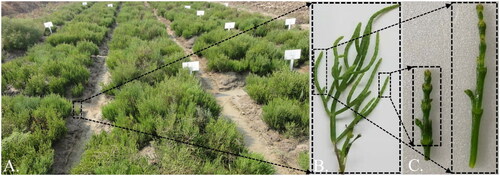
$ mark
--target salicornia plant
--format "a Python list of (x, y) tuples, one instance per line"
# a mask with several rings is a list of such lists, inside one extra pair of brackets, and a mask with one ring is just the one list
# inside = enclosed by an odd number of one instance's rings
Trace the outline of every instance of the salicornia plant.
[[(375, 78), (382, 59), (377, 57), (379, 46), (379, 33), (377, 33), (373, 54), (367, 65), (365, 63), (370, 45), (372, 25), (376, 18), (382, 14), (400, 6), (394, 5), (382, 9), (373, 14), (370, 18), (362, 34), (360, 34), (361, 30), (361, 23), (358, 23), (349, 41), (344, 48), (343, 54), (339, 53), (337, 46), (344, 36), (339, 37), (333, 44), (333, 58), (334, 60), (332, 70), (333, 83), (329, 88), (325, 87), (321, 87), (318, 81), (318, 69), (324, 54), (321, 52), (315, 63), (313, 73), (315, 77), (314, 84), (319, 93), (325, 110), (330, 119), (330, 137), (333, 144), (338, 163), (340, 173), (344, 172), (346, 166), (347, 156), (354, 141), (362, 136), (359, 134), (355, 136), (353, 132), (355, 125), (361, 120), (369, 115), (378, 104), (380, 99), (377, 95), (365, 103), (371, 93), (369, 89)], [(350, 109), (354, 111), (352, 121), (342, 130), (337, 131), (337, 116), (349, 110)], [(364, 79), (368, 79), (361, 91), (356, 91), (360, 82)], [(356, 55), (350, 57), (349, 53), (350, 49), (354, 43)], [(388, 83), (388, 79), (385, 79), (381, 92), (384, 92)], [(343, 101), (340, 100), (341, 97), (346, 99)]]
[(471, 108), (472, 118), (471, 143), (470, 154), (469, 167), (474, 168), (476, 163), (478, 146), (480, 123), (483, 112), (482, 104), (483, 94), (483, 90), (487, 69), (485, 65), (486, 43), (485, 38), (486, 25), (483, 19), (483, 6), (479, 3), (476, 8), (479, 21), (478, 24), (480, 44), (479, 45), (479, 56), (477, 57), (476, 74), (476, 86), (475, 93), (469, 89), (465, 90), (465, 92), (469, 97), (471, 101), (472, 109)]
[(432, 133), (432, 121), (430, 120), (430, 116), (431, 104), (432, 100), (430, 97), (431, 92), (433, 88), (431, 82), (432, 81), (431, 74), (430, 70), (425, 70), (424, 75), (424, 83), (422, 84), (422, 88), (424, 95), (424, 97), (421, 103), (421, 108), (423, 113), (423, 117), (422, 120), (418, 119), (415, 119), (415, 121), (416, 125), (420, 128), (421, 132), (421, 144), (423, 145), (424, 151), (425, 160), (429, 160), (430, 158), (430, 151), (433, 144)]

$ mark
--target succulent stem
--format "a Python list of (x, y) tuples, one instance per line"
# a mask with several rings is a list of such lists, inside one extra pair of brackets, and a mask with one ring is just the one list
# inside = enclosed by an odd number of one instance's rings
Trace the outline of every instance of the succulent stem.
[(430, 116), (431, 104), (432, 100), (430, 97), (433, 88), (431, 83), (432, 79), (431, 71), (429, 70), (425, 70), (424, 75), (424, 83), (422, 84), (422, 88), (424, 97), (422, 100), (421, 104), (421, 108), (423, 113), (423, 117), (422, 120), (418, 119), (415, 119), (415, 121), (416, 125), (420, 128), (421, 132), (421, 143), (424, 149), (424, 154), (425, 160), (430, 160), (431, 148), (433, 144), (432, 131), (432, 119), (431, 121)]
[(479, 134), (480, 122), (482, 117), (483, 111), (482, 104), (484, 83), (487, 70), (485, 66), (486, 40), (485, 42), (486, 25), (483, 19), (483, 13), (484, 7), (480, 4), (476, 5), (476, 9), (479, 21), (478, 24), (480, 44), (479, 45), (479, 56), (477, 57), (476, 74), (476, 88), (474, 93), (469, 89), (465, 90), (465, 93), (470, 97), (472, 107), (471, 111), (472, 117), (471, 142), (470, 155), (469, 166), (474, 169), (477, 158), (478, 143), (479, 139)]

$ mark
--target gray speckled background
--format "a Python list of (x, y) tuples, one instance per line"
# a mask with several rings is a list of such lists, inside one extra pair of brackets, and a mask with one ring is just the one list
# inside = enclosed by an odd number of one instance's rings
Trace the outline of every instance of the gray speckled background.
[[(485, 20), (488, 26), (487, 31), (487, 41), (488, 45), (487, 56), (488, 71), (483, 106), (485, 110), (481, 124), (478, 159), (475, 169), (468, 168), (471, 118), (469, 98), (462, 92), (466, 89), (475, 87), (475, 59), (478, 54), (478, 44), (477, 17), (474, 4), (453, 4), (454, 24), (454, 34), (453, 81), (453, 130), (451, 130), (451, 71), (451, 29), (450, 20), (451, 10), (444, 9), (403, 24), (403, 65), (426, 65), (441, 66), (443, 72), (442, 127), (442, 135), (439, 130), (439, 69), (432, 69), (434, 89), (432, 93), (433, 103), (431, 115), (433, 119), (433, 128), (434, 144), (439, 145), (440, 135), (442, 139), (442, 145), (432, 148), (431, 159), (445, 167), (449, 167), (453, 164), (452, 172), (494, 172), (496, 163), (495, 136), (496, 125), (495, 120), (495, 40), (495, 4), (485, 4)], [(444, 173), (445, 171), (432, 162), (423, 160), (423, 157), (406, 146), (403, 151), (403, 173), (412, 174), (419, 174), (426, 173), (433, 174)], [(404, 72), (403, 77), (403, 115), (406, 128), (412, 131), (412, 86), (411, 72)], [(402, 10), (403, 20), (414, 16), (443, 6), (443, 2), (428, 2), (422, 3), (409, 2), (403, 3)], [(422, 97), (423, 69), (415, 69), (415, 88), (414, 95), (415, 99), (414, 118), (421, 118), (420, 102)], [(415, 144), (420, 144), (420, 129), (414, 126)], [(412, 159), (419, 159), (418, 163), (414, 161), (411, 166), (415, 171), (409, 170), (409, 164)], [(451, 146), (451, 135), (453, 131), (453, 160)], [(423, 152), (422, 147), (416, 147), (419, 151)]]

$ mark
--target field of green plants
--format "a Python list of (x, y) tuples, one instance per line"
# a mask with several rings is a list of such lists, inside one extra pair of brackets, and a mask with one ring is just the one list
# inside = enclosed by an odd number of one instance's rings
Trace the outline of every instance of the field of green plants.
[[(100, 96), (111, 97), (109, 103), (100, 107), (103, 119), (121, 128), (113, 128), (109, 131), (92, 135), (86, 143), (80, 160), (71, 167), (68, 174), (275, 174), (275, 165), (154, 137), (161, 136), (204, 146), (260, 160), (266, 160), (262, 154), (251, 152), (246, 146), (243, 134), (237, 129), (238, 125), (222, 115), (222, 107), (213, 95), (205, 89), (199, 76), (183, 69), (181, 63), (189, 60), (172, 63), (185, 56), (184, 49), (170, 37), (165, 26), (153, 13), (153, 8), (158, 9), (158, 14), (171, 21), (170, 26), (177, 36), (187, 40), (194, 38), (193, 51), (199, 50), (266, 21), (272, 18), (254, 13), (240, 11), (217, 3), (199, 2), (150, 2), (148, 6), (143, 2), (96, 2), (83, 6), (80, 2), (70, 3), (54, 13), (35, 19), (2, 18), (2, 51), (25, 50), (25, 55), (2, 64), (2, 166), (10, 160), (20, 172), (13, 174), (52, 174), (51, 168), (54, 161), (54, 143), (67, 134), (66, 118), (72, 118), (72, 109), (80, 103), (71, 102), (82, 100), (84, 90), (92, 85), (90, 80), (95, 79), (90, 68), (97, 62), (96, 57), (104, 44), (107, 51), (106, 64), (111, 80), (109, 84), (99, 84), (106, 93)], [(309, 31), (297, 27), (287, 30), (283, 20), (276, 20), (197, 54), (207, 60), (207, 68), (213, 72), (235, 72), (246, 76), (245, 92), (262, 108), (262, 119), (272, 129), (289, 138), (308, 140), (309, 122), (308, 74), (290, 70), (289, 63), (283, 59), (284, 50), (301, 49), (301, 58), (293, 65), (297, 69), (305, 66), (309, 58)], [(301, 152), (297, 159), (302, 169), (308, 169), (308, 152)], [(236, 21), (236, 28), (229, 31), (223, 30), (224, 22)], [(54, 23), (53, 34), (44, 29), (42, 24), (48, 20)], [(205, 10), (205, 16), (196, 16), (196, 8)], [(153, 158), (144, 154), (151, 150), (155, 153)], [(158, 70), (149, 72), (166, 64), (170, 64)], [(184, 5), (190, 5), (192, 9), (185, 9)]]
[[(79, 33), (82, 26), (94, 26), (102, 31), (92, 31), (87, 33), (103, 39), (109, 26), (99, 24), (86, 20), (94, 14), (105, 11), (112, 14), (117, 9), (105, 8), (104, 3), (89, 4), (83, 7), (80, 3), (70, 3), (54, 13), (47, 16), (32, 20), (26, 19), (2, 18), (2, 32), (3, 50), (17, 49), (22, 50), (27, 50), (26, 55), (3, 64), (2, 69), (2, 164), (9, 160), (16, 165), (19, 174), (40, 174), (49, 173), (54, 159), (54, 150), (51, 145), (66, 133), (66, 123), (64, 119), (70, 117), (72, 105), (70, 100), (82, 94), (83, 88), (89, 78), (89, 72), (88, 67), (92, 65), (91, 54), (95, 54), (98, 50), (99, 41), (92, 42), (86, 38), (73, 38), (65, 40), (60, 39), (56, 42), (49, 42), (61, 36), (71, 36)], [(52, 20), (55, 25), (64, 25), (63, 27), (45, 40), (45, 42), (37, 43), (43, 32), (43, 22)], [(14, 96), (4, 95), (7, 86), (11, 86), (20, 92)], [(95, 20), (101, 20), (101, 16), (93, 15)]]
[(18, 18), (2, 17), (2, 51), (22, 50), (26, 50), (32, 46), (40, 40), (43, 35), (49, 35), (50, 33), (49, 29), (47, 28), (44, 29), (43, 23), (50, 21), (54, 24), (51, 31), (56, 32), (58, 27), (63, 25), (67, 22), (72, 20), (76, 16), (87, 8), (93, 4), (89, 2), (87, 6), (83, 6), (79, 3), (70, 3), (63, 6), (53, 13), (33, 19), (27, 18)]
[[(275, 20), (256, 29), (200, 53), (200, 55), (208, 59), (208, 68), (213, 71), (220, 72), (248, 72), (252, 73), (247, 79), (247, 85), (246, 89), (249, 95), (260, 104), (264, 105), (263, 109), (265, 122), (273, 128), (289, 136), (306, 137), (308, 133), (309, 122), (308, 101), (308, 75), (289, 71), (289, 63), (283, 59), (284, 50), (295, 49), (301, 49), (301, 58), (295, 63), (295, 67), (303, 66), (309, 59), (309, 30), (301, 30), (297, 27), (287, 30), (283, 20)], [(272, 18), (253, 13), (239, 11), (233, 8), (228, 8), (221, 4), (209, 3), (187, 3), (183, 2), (173, 3), (159, 3), (150, 3), (158, 9), (160, 14), (172, 22), (171, 27), (177, 36), (188, 38), (197, 37), (193, 47), (194, 51), (200, 50), (214, 43), (265, 22)], [(225, 22), (236, 22), (236, 30), (224, 31), (222, 27)], [(196, 9), (205, 9), (205, 16), (196, 16)], [(184, 8), (185, 5), (190, 5), (191, 9)]]

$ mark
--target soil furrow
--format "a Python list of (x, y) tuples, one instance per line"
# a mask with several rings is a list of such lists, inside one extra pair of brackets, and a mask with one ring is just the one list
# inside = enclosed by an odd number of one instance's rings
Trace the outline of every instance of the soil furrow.
[[(51, 172), (53, 174), (69, 174), (71, 168), (79, 162), (84, 151), (86, 144), (92, 135), (101, 133), (102, 131), (109, 132), (111, 127), (106, 125), (89, 122), (69, 117), (66, 120), (67, 134), (59, 140), (54, 145), (55, 154)], [(103, 85), (110, 83), (111, 77), (106, 65), (106, 60), (108, 52), (108, 42), (112, 38), (113, 32), (117, 25), (116, 21), (110, 29), (104, 41), (99, 47), (99, 55), (93, 55), (92, 58), (94, 62), (90, 69), (91, 75), (89, 82), (85, 85), (85, 89), (83, 94), (80, 98), (72, 98), (77, 100), (83, 97), (87, 97), (99, 93), (101, 90)], [(110, 101), (110, 97), (104, 94), (82, 103), (83, 115), (85, 118), (108, 122), (110, 122), (102, 118), (101, 108)], [(117, 15), (120, 10), (120, 5), (117, 10)]]

